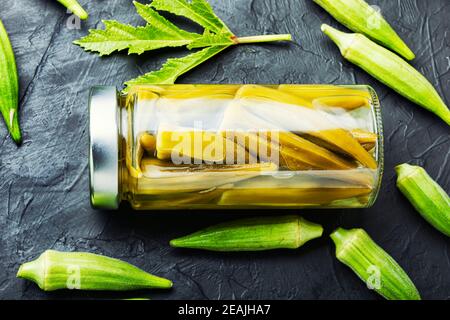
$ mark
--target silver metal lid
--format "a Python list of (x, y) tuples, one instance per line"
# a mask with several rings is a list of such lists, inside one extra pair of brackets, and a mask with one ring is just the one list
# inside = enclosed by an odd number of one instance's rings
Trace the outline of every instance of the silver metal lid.
[(90, 154), (89, 156), (90, 180), (90, 196), (92, 207), (100, 209), (117, 209), (119, 204), (119, 163), (118, 112), (117, 91), (115, 87), (105, 86), (96, 86), (91, 89), (89, 99)]

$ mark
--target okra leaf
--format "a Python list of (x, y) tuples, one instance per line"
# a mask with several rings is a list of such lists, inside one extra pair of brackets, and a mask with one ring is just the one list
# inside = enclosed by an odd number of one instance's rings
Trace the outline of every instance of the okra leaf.
[(205, 0), (194, 0), (190, 1), (184, 0), (154, 0), (151, 4), (151, 6), (158, 10), (169, 12), (173, 14), (185, 17), (197, 23), (206, 29), (216, 33), (227, 33), (231, 35), (233, 34), (226, 25), (214, 12), (209, 3)]
[(90, 30), (89, 35), (74, 42), (82, 47), (87, 51), (91, 51), (98, 52), (101, 56), (110, 54), (116, 51), (128, 49), (128, 54), (140, 54), (146, 51), (153, 50), (165, 47), (175, 47), (184, 46), (192, 42), (192, 40), (199, 36), (198, 34), (184, 32), (174, 36), (175, 29), (168, 27), (168, 30), (163, 30), (157, 26), (147, 24), (145, 27), (136, 27), (120, 23), (116, 21), (108, 20), (104, 21), (105, 26), (104, 30), (98, 29)]
[(175, 25), (166, 19), (158, 13), (149, 5), (145, 5), (138, 2), (134, 1), (135, 6), (138, 14), (149, 24), (160, 31), (166, 33), (164, 34), (170, 35), (175, 39), (195, 39), (202, 36), (200, 34), (188, 32), (179, 28)]
[[(189, 71), (210, 58), (229, 47), (227, 46), (212, 46), (214, 47), (209, 47), (181, 58), (174, 58), (168, 59), (161, 69), (151, 72), (125, 83), (127, 87), (134, 85), (157, 84), (173, 84), (179, 76)], [(123, 89), (126, 93), (127, 88)]]
[(234, 37), (229, 35), (231, 34), (227, 33), (220, 33), (216, 34), (211, 32), (207, 30), (205, 30), (204, 34), (191, 42), (186, 48), (191, 49), (212, 46), (226, 46), (236, 44), (236, 43), (237, 42), (233, 41)]

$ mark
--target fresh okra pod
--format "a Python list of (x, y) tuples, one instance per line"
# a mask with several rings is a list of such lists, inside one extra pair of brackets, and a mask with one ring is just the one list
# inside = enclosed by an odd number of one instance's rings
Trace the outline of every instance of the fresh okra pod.
[(378, 11), (363, 0), (313, 0), (323, 8), (337, 20), (351, 30), (355, 32), (363, 34), (382, 45), (398, 53), (405, 58), (409, 60), (413, 60), (415, 55)]
[(367, 233), (362, 229), (355, 229), (347, 230), (339, 228), (330, 235), (336, 246), (336, 255), (337, 259), (352, 269), (357, 274), (359, 278), (366, 282), (368, 287), (374, 290), (388, 300), (421, 300), (420, 295), (415, 286), (403, 269), (398, 264), (395, 260), (373, 241)]
[(0, 21), (0, 98), (0, 112), (1, 112), (6, 124), (12, 138), (17, 144), (20, 144), (22, 139), (19, 124), (18, 108), (19, 102), (18, 95), (19, 97), (19, 91), (18, 77), (14, 54), (8, 35), (1, 20)]
[(446, 235), (450, 237), (450, 197), (427, 173), (424, 169), (418, 166), (412, 166), (408, 164), (403, 164), (396, 167), (396, 171), (398, 175), (397, 186), (401, 191), (409, 200), (416, 209), (422, 216), (426, 220), (437, 229)]
[(361, 34), (348, 34), (337, 30), (325, 24), (321, 28), (323, 32), (333, 40), (339, 48), (343, 57), (363, 69), (374, 77), (410, 100), (415, 103), (434, 113), (450, 125), (450, 111), (431, 83), (420, 73), (413, 67), (394, 53), (380, 46)]
[(74, 14), (80, 18), (80, 19), (84, 20), (88, 19), (88, 14), (78, 2), (77, 0), (56, 0), (63, 5)]
[(190, 248), (217, 251), (258, 251), (285, 248), (290, 249), (297, 249), (308, 241), (320, 237), (323, 231), (322, 226), (308, 221), (298, 216), (283, 216), (281, 217), (273, 217), (242, 219), (213, 226), (184, 237), (176, 239), (170, 241), (170, 245), (174, 247)]
[(47, 250), (36, 260), (21, 265), (16, 277), (27, 279), (33, 281), (44, 291), (51, 291), (61, 289), (100, 290), (111, 290), (116, 291), (133, 290), (151, 288), (172, 288), (172, 281), (152, 275), (130, 264), (117, 259), (95, 254), (78, 252), (60, 252), (52, 250)]

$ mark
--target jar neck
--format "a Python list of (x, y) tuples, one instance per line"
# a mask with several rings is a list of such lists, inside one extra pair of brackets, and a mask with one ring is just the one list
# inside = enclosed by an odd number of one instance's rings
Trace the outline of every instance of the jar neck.
[(127, 182), (129, 178), (128, 170), (126, 168), (126, 157), (127, 135), (127, 122), (126, 101), (127, 96), (120, 93), (118, 93), (117, 113), (118, 119), (118, 173), (119, 201), (125, 200), (124, 195), (127, 191)]
[(133, 165), (136, 144), (134, 140), (135, 132), (134, 124), (135, 120), (133, 117), (136, 104), (136, 94), (128, 93), (130, 94), (122, 94), (118, 93), (118, 108), (117, 112), (118, 116), (118, 134), (119, 138), (118, 153), (118, 168), (119, 172), (118, 176), (119, 190), (119, 201), (131, 201), (134, 193), (137, 180), (134, 174)]

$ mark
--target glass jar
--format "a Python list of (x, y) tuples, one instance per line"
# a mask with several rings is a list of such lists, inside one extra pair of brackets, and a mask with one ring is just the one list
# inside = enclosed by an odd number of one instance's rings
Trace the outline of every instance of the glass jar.
[(377, 196), (383, 169), (383, 140), (379, 101), (373, 89), (367, 86), (304, 85), (153, 85), (130, 87), (127, 93), (120, 93), (113, 87), (93, 87), (90, 96), (90, 171), (91, 203), (96, 208), (116, 209), (121, 201), (128, 201), (133, 208), (150, 210), (173, 209), (283, 208), (359, 208), (372, 206)]

